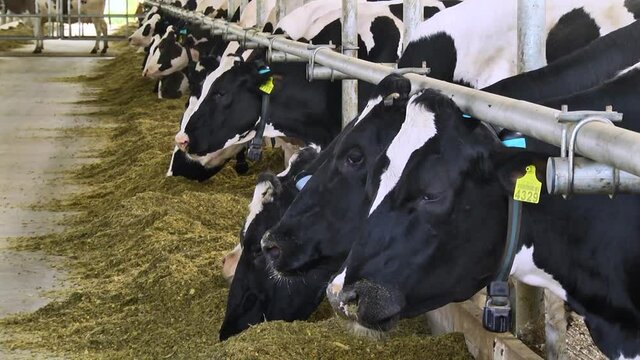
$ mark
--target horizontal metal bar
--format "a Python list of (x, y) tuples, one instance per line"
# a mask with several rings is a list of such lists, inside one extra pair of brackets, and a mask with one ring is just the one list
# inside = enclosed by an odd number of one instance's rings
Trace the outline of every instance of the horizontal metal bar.
[(573, 185), (571, 182), (569, 158), (548, 158), (546, 177), (547, 189), (550, 194), (557, 195), (586, 194), (598, 194), (613, 195), (621, 193), (625, 193), (640, 194), (640, 177), (628, 173), (623, 171), (619, 171), (607, 165), (594, 162), (584, 158), (576, 158), (574, 166)]
[[(112, 18), (116, 18), (139, 17), (134, 14), (81, 14), (79, 15), (71, 13), (73, 14), (63, 14), (61, 18), (67, 19), (68, 17), (77, 18), (88, 18), (93, 17)], [(52, 18), (57, 17), (58, 13), (44, 14), (28, 14), (0, 14), (0, 18)]]
[[(561, 146), (562, 126), (558, 121), (561, 111), (523, 101), (508, 98), (414, 74), (405, 75), (412, 83), (413, 89), (430, 88), (435, 89), (452, 98), (461, 109), (473, 116), (494, 125), (518, 131), (524, 134), (557, 146)], [(640, 134), (628, 130), (599, 123), (592, 123), (585, 126), (578, 135), (576, 148), (577, 152), (593, 160), (607, 164), (636, 175), (640, 175)], [(298, 57), (308, 59), (313, 55), (308, 49), (306, 44), (281, 38), (270, 39), (268, 34), (251, 31), (247, 32), (239, 26), (222, 20), (205, 18), (204, 15), (191, 12), (169, 5), (162, 5), (161, 10), (167, 14), (187, 20), (201, 21), (213, 28), (224, 29), (228, 32), (242, 36), (267, 48), (271, 42), (272, 49), (289, 53)], [(376, 84), (393, 71), (389, 67), (346, 56), (327, 50), (319, 50), (315, 56), (315, 62), (362, 80)], [(157, 1), (143, 0), (147, 5), (161, 6)]]
[[(44, 36), (40, 37), (28, 36), (8, 36), (0, 35), (0, 40), (5, 41), (21, 41), (44, 40), (81, 40), (92, 41), (98, 38), (95, 36), (71, 36), (73, 37), (65, 36)], [(128, 38), (123, 36), (122, 37), (112, 36), (107, 37), (100, 37), (100, 40), (115, 41), (125, 40)]]
[(349, 79), (354, 79), (348, 75), (335, 70), (331, 68), (317, 65), (312, 67), (308, 63), (307, 68), (307, 81), (322, 80), (329, 80), (331, 81)]

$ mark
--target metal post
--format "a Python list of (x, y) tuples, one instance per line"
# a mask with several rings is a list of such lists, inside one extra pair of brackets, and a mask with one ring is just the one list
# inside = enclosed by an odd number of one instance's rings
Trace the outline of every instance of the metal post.
[[(35, 31), (36, 37), (36, 46), (37, 48), (40, 44), (39, 40), (41, 40), (43, 35), (42, 32), (41, 24), (42, 24), (41, 18), (36, 18), (34, 24)], [(35, 1), (35, 14), (37, 14), (41, 16), (38, 1)]]
[(6, 17), (7, 13), (5, 7), (4, 2), (1, 2), (0, 5), (0, 25), (4, 25), (6, 22)]
[(286, 1), (287, 0), (277, 0), (276, 3), (276, 22), (279, 22), (281, 19), (285, 17), (288, 12)]
[(238, 0), (228, 0), (228, 14), (227, 18), (231, 21), (236, 10), (239, 6)]
[(534, 70), (546, 65), (545, 56), (545, 9), (545, 0), (518, 0), (518, 73)]
[[(537, 69), (545, 65), (545, 50), (544, 46), (545, 26), (545, 0), (518, 0), (517, 28), (518, 42), (518, 56), (517, 69), (519, 73)], [(516, 336), (529, 344), (544, 344), (543, 334), (545, 334), (543, 305), (544, 301), (542, 288), (533, 287), (515, 280), (516, 299), (515, 314), (515, 332)]]
[[(342, 53), (347, 56), (357, 58), (358, 52), (357, 7), (357, 0), (342, 0)], [(357, 116), (358, 108), (358, 80), (342, 80), (342, 121), (343, 127)]]
[(422, 4), (420, 0), (403, 0), (403, 16), (404, 30), (403, 49), (406, 49), (408, 43), (411, 38), (413, 38), (413, 34), (415, 30), (419, 23), (423, 21), (423, 9)]
[(263, 28), (267, 21), (268, 13), (268, 4), (266, 0), (255, 0), (256, 2), (256, 24), (259, 29)]

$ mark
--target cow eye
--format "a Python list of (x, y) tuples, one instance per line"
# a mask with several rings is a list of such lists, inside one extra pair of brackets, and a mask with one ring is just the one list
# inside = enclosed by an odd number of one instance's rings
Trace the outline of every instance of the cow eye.
[(431, 203), (437, 200), (438, 200), (439, 196), (436, 194), (426, 194), (426, 193), (422, 195), (420, 199), (420, 202), (424, 204), (427, 203)]
[(347, 164), (352, 166), (361, 164), (363, 160), (363, 155), (361, 151), (359, 150), (351, 150), (347, 155), (347, 159), (346, 157)]

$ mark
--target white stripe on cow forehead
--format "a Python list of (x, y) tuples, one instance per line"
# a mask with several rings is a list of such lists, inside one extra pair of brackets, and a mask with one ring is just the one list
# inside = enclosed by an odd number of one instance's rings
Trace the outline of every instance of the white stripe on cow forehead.
[(273, 188), (272, 184), (268, 181), (263, 181), (256, 185), (251, 203), (249, 205), (249, 213), (246, 219), (243, 231), (245, 235), (248, 228), (255, 218), (264, 208), (264, 204), (269, 203), (273, 201)]
[(435, 136), (437, 132), (435, 124), (435, 114), (425, 107), (423, 104), (415, 103), (415, 99), (422, 93), (418, 93), (411, 98), (406, 109), (406, 116), (400, 130), (393, 140), (386, 151), (386, 155), (389, 161), (388, 167), (381, 175), (378, 191), (370, 209), (369, 216), (378, 207), (388, 193), (396, 186), (405, 167), (412, 153), (423, 146), (427, 141)]
[(289, 160), (288, 165), (284, 170), (276, 175), (277, 177), (281, 178), (286, 176), (289, 172), (292, 166), (295, 162), (299, 156), (299, 154), (302, 149), (300, 149), (291, 156)]
[(366, 106), (358, 117), (354, 126), (357, 126), (359, 122), (367, 116), (373, 108), (377, 105), (383, 100), (383, 96), (379, 96), (369, 100)]
[(334, 277), (332, 281), (329, 285), (328, 289), (336, 296), (341, 292), (344, 285), (345, 277), (346, 277), (347, 267), (345, 267), (345, 268), (341, 273)]

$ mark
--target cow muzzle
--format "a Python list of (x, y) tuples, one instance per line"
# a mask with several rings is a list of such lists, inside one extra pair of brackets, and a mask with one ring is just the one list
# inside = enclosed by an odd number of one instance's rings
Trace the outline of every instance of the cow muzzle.
[(405, 303), (404, 296), (398, 291), (394, 289), (389, 289), (365, 280), (359, 281), (351, 285), (344, 285), (340, 286), (336, 281), (340, 276), (339, 274), (329, 285), (326, 291), (327, 297), (332, 307), (337, 314), (342, 317), (355, 322), (359, 325), (367, 329), (386, 332), (392, 329), (400, 318), (400, 313)]
[(267, 231), (263, 236), (261, 240), (261, 248), (263, 253), (271, 264), (277, 264), (278, 260), (280, 259), (281, 251), (280, 247), (276, 243), (271, 232)]
[(175, 142), (178, 147), (181, 151), (186, 152), (189, 144), (189, 138), (187, 134), (183, 132), (179, 132), (175, 137)]

